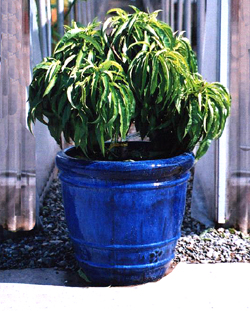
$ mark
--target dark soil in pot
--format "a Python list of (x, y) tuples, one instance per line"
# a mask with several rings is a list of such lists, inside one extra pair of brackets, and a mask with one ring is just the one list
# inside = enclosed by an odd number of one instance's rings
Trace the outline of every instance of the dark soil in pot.
[[(160, 149), (158, 143), (157, 145), (151, 142), (147, 141), (130, 141), (126, 142), (120, 142), (112, 144), (108, 142), (106, 144), (106, 154), (105, 158), (99, 151), (89, 154), (89, 160), (106, 161), (141, 161), (148, 160), (165, 159), (173, 157), (170, 146), (167, 149), (165, 145), (160, 145), (165, 148)], [(87, 159), (83, 152), (78, 148), (76, 149), (71, 149), (66, 153), (71, 157)], [(180, 155), (177, 152), (174, 156)]]

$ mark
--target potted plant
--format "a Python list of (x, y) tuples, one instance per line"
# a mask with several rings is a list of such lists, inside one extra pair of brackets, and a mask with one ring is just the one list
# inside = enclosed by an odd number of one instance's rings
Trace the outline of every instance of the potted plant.
[[(86, 27), (82, 27), (73, 22), (71, 27), (66, 26), (66, 33), (57, 45), (52, 56), (46, 58), (34, 68), (33, 77), (29, 90), (29, 99), (30, 107), (28, 117), (29, 127), (37, 119), (47, 125), (52, 136), (61, 144), (63, 135), (66, 142), (73, 142), (74, 146), (58, 153), (56, 160), (60, 173), (65, 210), (70, 236), (75, 246), (76, 258), (87, 277), (95, 283), (124, 285), (142, 283), (159, 279), (164, 275), (174, 255), (174, 250), (180, 231), (185, 206), (186, 186), (195, 157), (199, 159), (207, 150), (212, 140), (220, 137), (230, 110), (230, 96), (225, 87), (218, 83), (208, 83), (198, 74), (196, 57), (188, 41), (182, 34), (173, 33), (171, 28), (164, 22), (157, 20), (157, 11), (151, 14), (145, 13), (134, 7), (134, 14), (128, 14), (119, 8), (107, 12), (111, 15), (101, 26), (95, 20)], [(134, 126), (140, 137), (140, 141), (130, 141), (130, 131)]]

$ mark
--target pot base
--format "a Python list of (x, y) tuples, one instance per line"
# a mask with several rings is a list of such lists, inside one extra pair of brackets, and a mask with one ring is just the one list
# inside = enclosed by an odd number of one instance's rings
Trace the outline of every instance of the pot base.
[(93, 283), (99, 285), (132, 285), (145, 283), (155, 281), (163, 277), (167, 271), (171, 261), (174, 257), (174, 251), (178, 237), (172, 240), (158, 243), (154, 243), (147, 245), (112, 245), (107, 246), (88, 244), (83, 241), (75, 240), (72, 236), (71, 238), (73, 242), (76, 254), (76, 258), (82, 270), (92, 284)]
[(150, 282), (154, 282), (159, 280), (166, 275), (170, 266), (170, 262), (163, 266), (157, 267), (153, 269), (152, 268), (148, 269), (133, 269), (133, 271), (125, 269), (126, 270), (117, 268), (113, 269), (90, 267), (83, 264), (78, 260), (79, 263), (82, 270), (89, 280), (91, 285), (100, 286), (127, 286), (144, 284)]

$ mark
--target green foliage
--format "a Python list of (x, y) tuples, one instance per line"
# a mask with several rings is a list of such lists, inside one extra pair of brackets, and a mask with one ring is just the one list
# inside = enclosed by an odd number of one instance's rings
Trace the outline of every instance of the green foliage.
[(67, 31), (56, 47), (53, 56), (46, 58), (34, 68), (33, 77), (29, 90), (30, 108), (28, 118), (29, 127), (37, 119), (48, 126), (51, 134), (60, 145), (62, 132), (67, 141), (73, 141), (88, 157), (100, 151), (105, 158), (110, 151), (105, 146), (105, 141), (111, 140), (111, 146), (120, 141), (125, 141), (128, 132), (133, 121), (142, 139), (146, 136), (150, 138), (154, 151), (162, 153), (166, 156), (173, 156), (186, 151), (192, 151), (197, 146), (196, 159), (200, 158), (207, 150), (212, 140), (218, 138), (222, 134), (230, 109), (230, 96), (225, 87), (218, 83), (207, 83), (197, 72), (197, 63), (195, 55), (188, 41), (182, 34), (174, 34), (168, 25), (157, 19), (157, 12), (150, 14), (144, 13), (133, 7), (135, 14), (128, 14), (120, 9), (109, 10), (108, 14), (114, 14), (106, 20), (102, 26), (95, 20), (86, 27), (78, 27), (74, 21), (71, 27), (66, 27)]

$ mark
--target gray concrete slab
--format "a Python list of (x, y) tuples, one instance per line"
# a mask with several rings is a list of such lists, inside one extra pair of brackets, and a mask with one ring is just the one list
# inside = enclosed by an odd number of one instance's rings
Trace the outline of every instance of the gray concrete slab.
[[(28, 278), (20, 275), (20, 271), (1, 271), (0, 276), (0, 310), (33, 310), (37, 311), (44, 310), (68, 310), (72, 309), (91, 310), (130, 310), (128, 311), (152, 310), (156, 308), (174, 311), (204, 311), (208, 310), (225, 311), (243, 311), (250, 310), (249, 282), (250, 276), (250, 263), (220, 264), (206, 264), (196, 265), (180, 263), (171, 273), (159, 281), (138, 286), (124, 287), (89, 287), (85, 285), (79, 285), (78, 287), (66, 286), (68, 275), (63, 272), (59, 272), (51, 275), (51, 271), (37, 269), (33, 270), (33, 278), (30, 276), (31, 283), (27, 284), (22, 283), (22, 279), (27, 282)], [(46, 283), (49, 285), (35, 285), (39, 277), (42, 284)]]
[(54, 269), (22, 269), (20, 270), (0, 270), (0, 283), (19, 283), (23, 284), (44, 285), (60, 286), (81, 287), (85, 287), (90, 285), (78, 276), (78, 272), (65, 271), (61, 271)]

